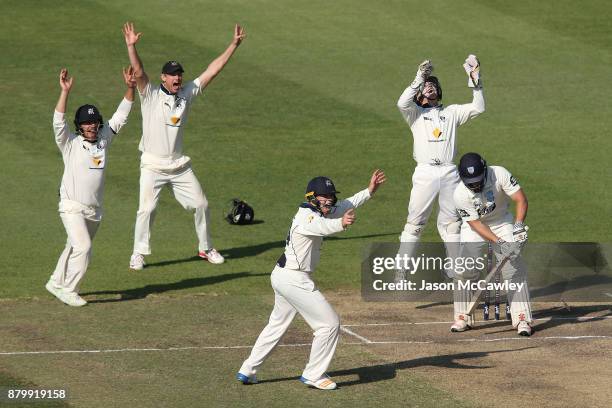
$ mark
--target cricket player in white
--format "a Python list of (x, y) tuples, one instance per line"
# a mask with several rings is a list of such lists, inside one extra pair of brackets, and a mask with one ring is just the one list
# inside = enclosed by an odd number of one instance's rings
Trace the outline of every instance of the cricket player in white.
[(73, 82), (66, 69), (62, 69), (59, 76), (61, 93), (54, 112), (53, 125), (56, 143), (61, 153), (65, 167), (60, 188), (59, 212), (68, 236), (66, 246), (59, 259), (54, 272), (46, 285), (46, 289), (64, 303), (73, 306), (84, 306), (87, 302), (78, 295), (80, 284), (86, 272), (90, 260), (92, 242), (102, 217), (102, 209), (105, 173), (107, 162), (107, 150), (115, 136), (126, 123), (133, 102), (136, 83), (131, 66), (123, 72), (125, 82), (128, 88), (117, 110), (108, 122), (104, 124), (98, 109), (92, 105), (83, 105), (77, 111), (75, 117), (76, 134), (69, 130), (65, 117), (67, 101)]
[(212, 62), (202, 74), (193, 81), (183, 84), (183, 68), (177, 61), (169, 61), (162, 67), (161, 86), (153, 86), (144, 70), (135, 46), (142, 33), (136, 33), (132, 23), (125, 23), (123, 30), (131, 65), (134, 67), (138, 91), (140, 96), (143, 121), (143, 131), (139, 149), (142, 153), (141, 158), (140, 197), (135, 228), (134, 247), (130, 262), (130, 269), (141, 270), (145, 265), (144, 256), (151, 253), (150, 242), (150, 233), (161, 190), (165, 185), (169, 185), (176, 199), (185, 209), (194, 211), (195, 227), (198, 240), (198, 255), (212, 263), (219, 264), (224, 262), (223, 256), (213, 248), (209, 230), (209, 215), (208, 202), (191, 166), (189, 157), (184, 155), (182, 151), (183, 131), (192, 102), (221, 71), (245, 37), (245, 32), (239, 25), (235, 26), (232, 42), (224, 52)]
[(237, 379), (245, 384), (257, 383), (256, 374), (258, 368), (279, 342), (298, 312), (315, 332), (309, 361), (304, 370), (300, 380), (307, 385), (326, 390), (334, 389), (338, 386), (325, 373), (333, 357), (338, 340), (340, 323), (338, 315), (317, 288), (311, 276), (318, 264), (323, 237), (343, 231), (355, 221), (354, 209), (365, 203), (385, 181), (384, 172), (377, 170), (373, 173), (368, 187), (349, 198), (336, 203), (336, 189), (331, 180), (325, 177), (317, 177), (309, 182), (306, 192), (307, 201), (301, 205), (294, 218), (286, 240), (286, 247), (271, 275), (271, 282), (275, 295), (275, 304), (268, 323), (259, 336), (249, 356), (242, 365), (237, 375)]
[[(508, 256), (508, 260), (501, 269), (502, 280), (518, 284), (524, 284), (520, 290), (508, 290), (507, 296), (511, 307), (512, 325), (516, 327), (519, 335), (530, 336), (532, 332), (531, 324), (532, 320), (528, 286), (526, 276), (527, 272), (526, 267), (520, 256), (520, 251), (527, 241), (527, 233), (528, 227), (524, 225), (528, 207), (527, 198), (517, 181), (505, 168), (498, 166), (487, 166), (486, 161), (476, 153), (467, 153), (461, 159), (459, 165), (459, 174), (462, 181), (454, 190), (454, 202), (464, 222), (461, 228), (461, 256), (477, 257), (482, 254), (487, 241), (493, 243), (497, 263)], [(473, 323), (473, 317), (466, 314), (468, 304), (472, 301), (470, 289), (459, 290), (456, 284), (454, 308), (455, 321), (450, 331), (459, 332), (469, 329)], [(464, 273), (455, 272), (456, 280), (478, 280), (478, 271), (466, 269)], [(510, 199), (516, 203), (516, 215), (514, 219), (508, 210)]]
[[(459, 181), (456, 167), (453, 162), (456, 151), (456, 128), (485, 111), (485, 104), (480, 77), (480, 65), (475, 55), (471, 55), (465, 61), (464, 68), (469, 76), (468, 85), (473, 88), (473, 101), (469, 104), (444, 106), (439, 103), (442, 98), (442, 90), (437, 78), (431, 75), (433, 67), (429, 60), (424, 61), (419, 67), (414, 81), (407, 87), (398, 100), (397, 105), (402, 115), (410, 127), (413, 137), (413, 157), (417, 164), (412, 179), (412, 189), (410, 195), (407, 220), (400, 237), (400, 254), (411, 256), (431, 213), (436, 196), (438, 196), (439, 208), (437, 226), (440, 237), (446, 243), (459, 243), (460, 221), (455, 209), (452, 198), (453, 192)], [(399, 271), (402, 280), (404, 271)], [(452, 246), (446, 245), (449, 251)]]

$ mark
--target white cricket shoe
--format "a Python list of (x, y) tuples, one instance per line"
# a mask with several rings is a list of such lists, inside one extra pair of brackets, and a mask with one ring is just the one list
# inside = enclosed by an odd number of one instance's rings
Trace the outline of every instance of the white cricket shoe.
[(70, 306), (76, 307), (80, 307), (85, 305), (88, 303), (76, 293), (74, 292), (66, 292), (62, 291), (58, 297), (59, 300)]
[(518, 325), (517, 327), (517, 331), (518, 335), (528, 337), (532, 335), (532, 329), (529, 323), (523, 320), (521, 320)]
[(207, 260), (211, 263), (214, 264), (220, 264), (224, 263), (224, 257), (215, 249), (214, 248), (207, 250), (203, 251), (199, 251), (198, 256), (203, 259)]
[(460, 315), (458, 319), (457, 318), (449, 330), (452, 332), (463, 332), (471, 329), (472, 328), (466, 321), (463, 315)]
[(302, 376), (300, 377), (300, 381), (305, 384), (322, 390), (333, 390), (337, 388), (337, 384), (333, 381), (332, 381), (330, 377), (324, 374), (319, 380), (313, 381), (309, 380)]
[(45, 286), (48, 292), (49, 292), (56, 297), (61, 300), (60, 296), (61, 296), (63, 292), (63, 288), (60, 287), (56, 285), (54, 281), (50, 279)]
[(141, 254), (137, 253), (133, 253), (130, 258), (130, 263), (129, 265), (130, 269), (135, 270), (142, 270), (146, 264), (144, 260), (144, 256)]

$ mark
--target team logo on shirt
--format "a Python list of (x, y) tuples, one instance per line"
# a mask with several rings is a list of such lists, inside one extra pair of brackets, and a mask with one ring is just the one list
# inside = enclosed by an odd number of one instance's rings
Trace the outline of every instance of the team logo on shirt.
[(172, 116), (171, 119), (172, 124), (176, 125), (179, 122), (180, 118), (181, 117)]
[(510, 177), (510, 182), (511, 186), (516, 186), (518, 184), (518, 180), (513, 176)]
[(100, 139), (97, 143), (96, 147), (101, 150), (105, 148), (107, 145), (107, 140), (105, 139)]
[(475, 199), (474, 202), (475, 207), (479, 215), (482, 216), (493, 212), (496, 208), (496, 204), (494, 201), (494, 193), (491, 189), (485, 193), (486, 201), (487, 202), (483, 204), (480, 199)]
[(442, 132), (439, 128), (436, 127), (433, 131), (432, 133), (435, 138), (439, 138), (441, 136)]

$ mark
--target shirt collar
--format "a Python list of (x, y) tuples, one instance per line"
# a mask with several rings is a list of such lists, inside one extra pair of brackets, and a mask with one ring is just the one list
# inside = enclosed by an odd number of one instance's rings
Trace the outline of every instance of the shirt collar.
[(167, 95), (171, 96), (175, 96), (178, 94), (173, 94), (166, 89), (163, 85), (164, 84), (160, 84), (160, 90)]

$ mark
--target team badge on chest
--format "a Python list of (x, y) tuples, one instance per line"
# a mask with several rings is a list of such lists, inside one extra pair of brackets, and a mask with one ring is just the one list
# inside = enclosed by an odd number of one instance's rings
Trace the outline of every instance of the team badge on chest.
[(108, 142), (105, 138), (100, 138), (95, 145), (88, 146), (86, 149), (89, 155), (89, 169), (104, 169), (105, 165), (105, 155), (106, 149)]
[(186, 99), (177, 95), (174, 99), (173, 104), (165, 103), (170, 108), (168, 114), (169, 120), (169, 124), (173, 126), (180, 126), (181, 119), (185, 111), (187, 103)]
[(442, 132), (437, 126), (433, 131), (432, 133), (435, 138), (439, 138), (441, 136)]

